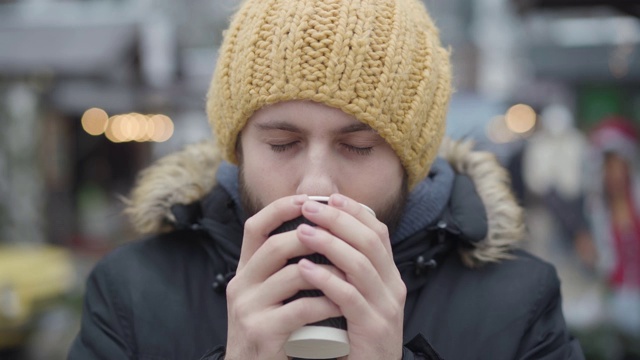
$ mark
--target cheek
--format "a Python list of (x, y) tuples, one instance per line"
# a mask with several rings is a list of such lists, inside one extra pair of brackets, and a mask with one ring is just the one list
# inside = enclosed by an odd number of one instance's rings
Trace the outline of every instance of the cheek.
[(373, 208), (377, 213), (382, 208), (388, 206), (389, 202), (395, 200), (399, 193), (402, 186), (404, 171), (397, 157), (393, 154), (386, 154), (386, 156), (378, 158), (367, 166), (356, 170), (352, 173), (348, 182), (350, 189), (344, 189), (346, 195), (366, 204)]
[(380, 172), (378, 176), (380, 180), (377, 183), (376, 193), (378, 194), (378, 202), (375, 206), (382, 206), (386, 207), (390, 202), (395, 200), (401, 189), (403, 182), (403, 168), (399, 166), (391, 166)]
[(287, 191), (290, 187), (291, 177), (287, 175), (289, 172), (283, 170), (281, 164), (275, 161), (269, 152), (262, 149), (251, 149), (251, 152), (246, 152), (243, 163), (244, 180), (246, 185), (251, 191), (263, 204), (268, 204), (280, 197), (292, 194), (292, 191)]
[(404, 170), (397, 155), (388, 147), (375, 162), (372, 167), (373, 176), (375, 181), (386, 187), (390, 190), (397, 187), (399, 188), (403, 178)]

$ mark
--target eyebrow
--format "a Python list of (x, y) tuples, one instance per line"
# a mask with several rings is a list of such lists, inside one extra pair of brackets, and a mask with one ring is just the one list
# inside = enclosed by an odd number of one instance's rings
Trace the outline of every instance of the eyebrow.
[(282, 130), (292, 132), (300, 133), (303, 131), (297, 127), (287, 122), (283, 121), (272, 121), (274, 122), (261, 123), (255, 124), (256, 127), (261, 130)]
[(367, 124), (358, 122), (358, 123), (351, 124), (339, 129), (336, 133), (341, 134), (358, 132), (362, 131), (366, 131), (377, 132), (368, 125)]
[[(280, 130), (292, 132), (297, 133), (301, 133), (304, 131), (292, 124), (288, 122), (284, 121), (272, 121), (274, 122), (260, 123), (255, 125), (258, 129), (267, 131), (270, 130)], [(335, 134), (344, 134), (358, 132), (362, 131), (366, 131), (377, 132), (366, 124), (358, 122), (359, 123), (350, 124), (334, 131)]]

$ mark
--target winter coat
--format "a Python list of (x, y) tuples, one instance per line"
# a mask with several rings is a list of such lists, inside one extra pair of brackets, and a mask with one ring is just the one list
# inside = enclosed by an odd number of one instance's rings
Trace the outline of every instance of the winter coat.
[[(514, 247), (523, 234), (522, 212), (509, 192), (507, 174), (489, 153), (471, 151), (470, 145), (445, 142), (441, 152), (457, 173), (448, 207), (436, 222), (393, 247), (394, 258), (408, 290), (405, 308), (403, 359), (583, 359), (580, 347), (567, 331), (562, 313), (559, 283), (554, 267)], [(143, 232), (156, 233), (141, 240), (119, 247), (99, 262), (88, 278), (81, 328), (69, 354), (69, 359), (223, 359), (227, 327), (225, 285), (233, 275), (238, 261), (243, 228), (230, 195), (222, 187), (214, 185), (216, 167), (220, 160), (210, 143), (196, 145), (164, 159), (142, 173), (137, 187), (132, 194), (129, 212), (136, 227)]]

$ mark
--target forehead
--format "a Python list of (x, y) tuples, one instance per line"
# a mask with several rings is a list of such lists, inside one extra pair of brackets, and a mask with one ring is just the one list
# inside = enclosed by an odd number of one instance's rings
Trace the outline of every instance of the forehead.
[(339, 109), (328, 106), (324, 104), (308, 101), (287, 101), (263, 107), (254, 113), (250, 118), (247, 125), (262, 130), (280, 129), (278, 130), (304, 130), (308, 131), (319, 130), (346, 132), (364, 131), (366, 130), (374, 132), (369, 126), (361, 122), (351, 115)]

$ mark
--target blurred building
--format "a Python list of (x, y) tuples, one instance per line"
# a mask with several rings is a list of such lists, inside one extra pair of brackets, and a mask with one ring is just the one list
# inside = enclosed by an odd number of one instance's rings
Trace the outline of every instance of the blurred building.
[[(10, 242), (50, 242), (87, 247), (99, 247), (120, 240), (126, 226), (118, 214), (122, 204), (117, 196), (126, 194), (137, 171), (153, 158), (183, 143), (197, 140), (209, 134), (203, 108), (207, 84), (215, 62), (215, 50), (220, 41), (220, 34), (233, 5), (233, 1), (193, 1), (176, 3), (168, 1), (16, 1), (0, 5), (0, 108), (2, 115), (2, 137), (0, 170), (0, 240)], [(173, 121), (173, 129), (167, 128), (152, 140), (151, 128), (146, 136), (135, 116), (121, 117), (122, 128), (130, 132), (107, 138), (103, 128), (96, 137), (88, 134), (81, 121), (85, 111), (92, 108), (103, 109), (103, 115), (114, 120), (118, 115), (137, 114), (146, 116), (165, 115)], [(103, 120), (94, 116), (86, 122)]]
[[(222, 32), (235, 5), (233, 0), (172, 2), (164, 0), (97, 1), (43, 1), (4, 1), (0, 8), (0, 71), (4, 132), (2, 169), (7, 169), (0, 183), (3, 205), (0, 220), (3, 241), (84, 241), (81, 214), (96, 211), (95, 215), (117, 222), (118, 202), (113, 202), (117, 194), (126, 194), (136, 171), (155, 157), (209, 134), (203, 109), (204, 99)], [(578, 126), (585, 128), (608, 113), (621, 113), (637, 119), (640, 112), (640, 96), (637, 89), (640, 78), (640, 59), (636, 50), (640, 32), (636, 16), (638, 6), (628, 1), (587, 1), (463, 0), (425, 1), (440, 29), (445, 43), (452, 47), (457, 92), (452, 101), (448, 131), (451, 136), (473, 138), (506, 160), (518, 149), (520, 137), (505, 130), (500, 121), (511, 105), (523, 102), (538, 112), (551, 103), (563, 103), (575, 113)], [(167, 115), (174, 122), (174, 134), (163, 143), (133, 140), (114, 142), (103, 135), (88, 136), (80, 121), (86, 109), (102, 108), (109, 119), (122, 114)], [(85, 208), (106, 201), (114, 208), (105, 213)], [(113, 233), (114, 227), (105, 223), (101, 234), (88, 234), (91, 238)], [(88, 218), (91, 230), (101, 226)], [(101, 196), (95, 189), (107, 189)]]

